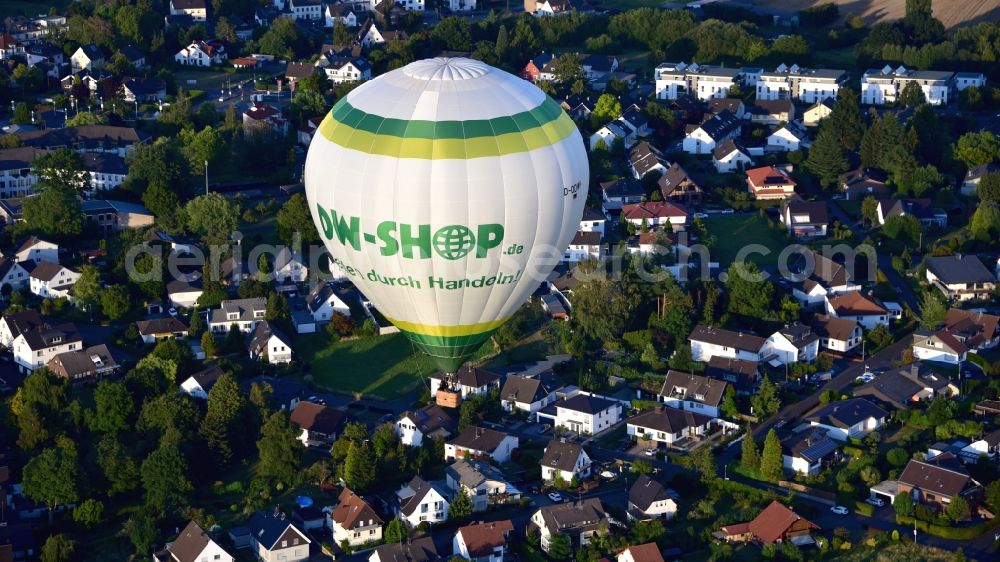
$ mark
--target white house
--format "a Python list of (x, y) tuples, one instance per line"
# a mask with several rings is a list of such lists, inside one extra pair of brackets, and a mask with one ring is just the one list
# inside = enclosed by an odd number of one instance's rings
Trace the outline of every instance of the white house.
[(517, 436), (487, 428), (470, 425), (457, 436), (445, 444), (445, 461), (460, 459), (485, 460), (489, 459), (498, 464), (510, 461), (511, 453), (518, 448), (519, 440)]
[(825, 309), (827, 314), (834, 317), (854, 320), (866, 330), (874, 329), (878, 325), (889, 326), (891, 321), (889, 312), (882, 304), (858, 291), (848, 292), (825, 297)]
[(292, 18), (296, 20), (309, 20), (313, 21), (324, 20), (324, 12), (322, 0), (288, 0), (288, 5)]
[(534, 377), (518, 375), (509, 375), (506, 380), (500, 392), (501, 405), (505, 411), (511, 412), (521, 411), (532, 415), (556, 401), (556, 392), (564, 387), (561, 379), (549, 371)]
[(659, 407), (651, 410), (647, 410), (628, 418), (626, 426), (628, 435), (639, 441), (645, 441), (670, 445), (682, 439), (704, 435), (714, 417), (693, 411), (670, 408)]
[(765, 150), (785, 152), (795, 151), (809, 146), (808, 134), (805, 128), (801, 123), (792, 121), (786, 124), (772, 133), (767, 138), (767, 146)]
[(847, 74), (844, 70), (802, 68), (795, 64), (789, 67), (781, 63), (774, 71), (762, 72), (756, 84), (756, 96), (758, 100), (768, 100), (791, 99), (806, 103), (814, 103), (829, 98), (836, 99), (840, 87), (846, 82)]
[(267, 307), (266, 299), (258, 297), (246, 299), (227, 300), (222, 302), (219, 309), (213, 309), (209, 317), (208, 324), (209, 330), (214, 333), (227, 333), (232, 325), (236, 325), (242, 333), (251, 333), (264, 319)]
[(580, 221), (579, 232), (598, 232), (603, 238), (605, 231), (606, 216), (588, 207), (586, 207)]
[(653, 480), (649, 475), (641, 474), (629, 489), (627, 515), (630, 520), (671, 520), (677, 511), (677, 504), (660, 482)]
[(174, 338), (182, 338), (188, 336), (188, 327), (180, 320), (172, 315), (164, 318), (156, 318), (145, 320), (137, 321), (136, 326), (143, 343), (151, 344), (165, 339)]
[(913, 82), (919, 85), (929, 105), (946, 105), (949, 101), (949, 95), (953, 85), (954, 73), (949, 71), (924, 70), (920, 71), (910, 70), (901, 65), (895, 69), (888, 65), (880, 69), (870, 69), (865, 72), (861, 80), (861, 100), (864, 105), (879, 105), (895, 103), (907, 84)]
[(827, 209), (827, 203), (823, 201), (804, 201), (799, 196), (794, 196), (782, 206), (780, 220), (786, 227), (789, 234), (800, 239), (823, 237), (827, 235), (829, 219)]
[(591, 459), (581, 445), (558, 440), (553, 440), (547, 445), (540, 463), (542, 479), (548, 482), (560, 478), (566, 482), (571, 482), (574, 477), (585, 478), (591, 474)]
[(317, 446), (328, 449), (335, 440), (346, 419), (346, 412), (341, 409), (332, 408), (325, 405), (306, 401), (300, 401), (293, 410), (289, 420), (302, 430), (298, 438), (306, 447)]
[(169, 5), (169, 14), (173, 16), (185, 15), (190, 16), (193, 21), (198, 22), (205, 22), (207, 19), (207, 9), (206, 0), (170, 0)]
[[(33, 147), (20, 147), (14, 148), (0, 149), (0, 196), (4, 199), (22, 197), (26, 196), (37, 183), (37, 176), (33, 167), (34, 160), (47, 152)], [(15, 218), (9, 215), (5, 217), (6, 222), (14, 222)]]
[(327, 55), (327, 63), (323, 66), (323, 70), (329, 80), (335, 84), (368, 80), (372, 78), (370, 62), (363, 57), (352, 57), (334, 56), (332, 53)]
[(753, 160), (747, 151), (735, 143), (733, 139), (726, 139), (722, 143), (718, 144), (712, 152), (713, 156), (712, 160), (715, 168), (719, 173), (731, 173), (740, 171), (746, 169), (753, 164)]
[(337, 22), (341, 23), (346, 27), (353, 28), (358, 25), (357, 15), (353, 3), (327, 3), (323, 12), (325, 27), (333, 28)]
[(719, 410), (728, 382), (703, 376), (679, 372), (671, 369), (666, 376), (659, 395), (660, 401), (670, 408), (699, 413), (714, 419), (719, 417)]
[(457, 425), (457, 421), (441, 407), (433, 403), (418, 410), (403, 412), (395, 423), (396, 432), (402, 443), (408, 446), (417, 447), (421, 446), (425, 437), (430, 438), (437, 437), (448, 438)]
[(695, 361), (706, 362), (715, 356), (745, 360), (757, 362), (761, 360), (761, 352), (766, 340), (757, 336), (742, 332), (733, 331), (701, 325), (697, 325), (689, 336), (692, 355)]
[(594, 395), (581, 393), (569, 398), (555, 403), (555, 415), (551, 416), (544, 411), (537, 413), (540, 420), (544, 414), (552, 420), (555, 426), (580, 435), (596, 435), (609, 429), (621, 421), (622, 413), (622, 404), (617, 401)]
[(252, 360), (265, 360), (271, 364), (283, 364), (290, 363), (292, 359), (292, 348), (290, 339), (268, 321), (264, 320), (257, 324), (248, 348), (249, 355)]
[(970, 87), (983, 88), (986, 84), (986, 78), (983, 73), (967, 72), (957, 72), (954, 77), (953, 81), (954, 87), (957, 91), (962, 91)]
[(666, 99), (673, 100), (685, 95), (690, 95), (704, 101), (714, 98), (720, 98), (727, 97), (732, 87), (740, 84), (741, 74), (740, 69), (706, 65), (700, 65), (696, 63), (687, 64), (683, 62), (675, 63), (668, 62), (659, 64), (654, 71), (655, 79), (655, 94), (657, 99)]
[(801, 272), (802, 280), (795, 283), (792, 291), (793, 297), (801, 303), (811, 305), (825, 304), (827, 296), (859, 291), (861, 287), (852, 281), (851, 275), (846, 267), (819, 253), (809, 250), (807, 254), (806, 264), (807, 268)]
[(434, 562), (442, 559), (437, 552), (433, 538), (429, 536), (424, 536), (417, 538), (409, 539), (405, 542), (381, 545), (375, 548), (367, 558), (367, 562)]
[(33, 309), (26, 309), (19, 312), (13, 312), (5, 314), (0, 321), (0, 346), (11, 348), (15, 339), (21, 334), (29, 331), (43, 324), (43, 321), (38, 311)]
[(822, 468), (824, 460), (828, 459), (839, 449), (839, 443), (834, 440), (821, 429), (806, 430), (794, 433), (782, 441), (782, 450), (783, 468), (787, 471), (806, 476), (816, 476)]
[(936, 287), (950, 299), (958, 301), (977, 300), (985, 300), (991, 298), (996, 286), (996, 279), (993, 274), (976, 255), (959, 255), (949, 256), (932, 256), (925, 258), (926, 270), (926, 280), (932, 285)]
[(773, 365), (786, 365), (801, 362), (809, 363), (815, 361), (819, 351), (820, 339), (808, 326), (796, 322), (779, 329), (766, 340), (763, 353), (766, 361)]
[(602, 192), (602, 207), (605, 212), (622, 209), (624, 205), (641, 202), (645, 195), (644, 188), (640, 182), (631, 178), (618, 178), (618, 179), (601, 182), (600, 185)]
[(15, 261), (4, 257), (0, 257), (0, 286), (7, 285), (13, 290), (20, 290), (29, 284), (29, 273), (22, 265)]
[(84, 70), (97, 70), (104, 66), (106, 59), (100, 48), (93, 44), (81, 45), (71, 56), (70, 61), (73, 74)]
[(476, 10), (477, 4), (477, 0), (448, 0), (448, 4), (449, 8), (452, 12), (456, 12), (471, 11)]
[(166, 551), (170, 555), (169, 562), (189, 562), (206, 561), (233, 562), (234, 558), (212, 539), (193, 519), (171, 543), (167, 544)]
[(288, 247), (284, 247), (274, 256), (273, 271), (274, 279), (276, 283), (304, 283), (308, 277), (308, 268), (301, 254), (297, 252), (292, 252)]
[(57, 244), (40, 239), (34, 236), (30, 236), (15, 252), (16, 261), (19, 262), (31, 261), (37, 263), (46, 262), (59, 263), (59, 248)]
[(187, 66), (194, 66), (207, 67), (222, 63), (227, 58), (224, 45), (218, 41), (206, 41), (198, 40), (191, 43), (176, 53), (174, 59), (176, 63)]
[(564, 254), (563, 261), (572, 263), (590, 260), (600, 260), (602, 257), (602, 236), (600, 232), (594, 231), (585, 232), (579, 230), (574, 236)]
[(396, 491), (396, 513), (409, 527), (415, 527), (424, 522), (432, 524), (446, 521), (448, 516), (449, 503), (446, 492), (435, 485), (427, 482), (417, 475), (406, 484)]
[(912, 351), (915, 358), (919, 360), (933, 361), (956, 365), (966, 361), (969, 348), (949, 330), (945, 328), (934, 332), (923, 330), (917, 330), (913, 336)]
[(22, 372), (29, 373), (45, 365), (55, 356), (65, 352), (78, 350), (82, 348), (82, 337), (74, 324), (66, 323), (51, 325), (43, 323), (21, 333), (12, 340), (13, 357)]
[(863, 335), (862, 327), (853, 319), (838, 318), (823, 314), (815, 314), (812, 320), (812, 326), (813, 330), (819, 338), (820, 347), (841, 353), (846, 353), (860, 345)]
[(42, 298), (49, 298), (70, 297), (69, 291), (79, 278), (81, 274), (73, 271), (57, 263), (43, 261), (36, 264), (30, 272), (30, 292)]
[[(513, 523), (509, 520), (481, 522), (459, 528), (456, 532), (453, 539), (453, 555), (474, 562), (503, 562), (506, 558), (508, 549), (507, 544), (508, 538), (513, 530)], [(453, 4), (470, 0), (450, 0)]]
[(309, 546), (312, 541), (304, 532), (297, 527), (282, 513), (276, 509), (273, 513), (255, 512), (248, 521), (247, 526), (250, 532), (250, 548), (262, 562), (297, 562), (309, 559)]
[(620, 141), (627, 150), (633, 146), (627, 143), (631, 130), (624, 121), (620, 119), (616, 119), (603, 126), (591, 135), (589, 139), (589, 148), (592, 152), (602, 145), (605, 150), (610, 151), (616, 142)]
[(208, 394), (219, 378), (223, 373), (222, 369), (216, 365), (212, 365), (191, 375), (180, 384), (180, 391), (194, 398), (204, 400), (208, 400)]
[(346, 487), (341, 492), (338, 499), (338, 505), (328, 514), (326, 524), (332, 531), (334, 542), (340, 544), (346, 541), (349, 545), (357, 547), (382, 540), (384, 522), (375, 510), (362, 498)]
[(839, 441), (844, 442), (851, 438), (861, 439), (871, 432), (877, 430), (883, 426), (888, 416), (887, 412), (865, 399), (861, 398), (853, 398), (846, 400), (832, 402), (822, 406), (811, 414), (804, 418), (811, 426), (826, 431), (828, 436)]
[(359, 30), (357, 37), (357, 41), (363, 48), (370, 48), (377, 45), (383, 44), (387, 41), (384, 36), (379, 30), (372, 20), (369, 18), (364, 23)]
[(454, 374), (439, 373), (429, 377), (431, 396), (435, 397), (439, 389), (446, 389), (458, 392), (463, 400), (471, 396), (487, 395), (492, 391), (500, 389), (500, 376), (496, 373), (486, 369), (465, 364)]
[(453, 491), (457, 493), (463, 489), (473, 503), (473, 511), (478, 512), (486, 511), (490, 506), (503, 504), (509, 502), (514, 502), (520, 499), (520, 491), (507, 482), (502, 472), (497, 468), (484, 462), (471, 460), (460, 460), (447, 467), (445, 472), (447, 485)]
[(309, 311), (314, 321), (318, 324), (324, 324), (330, 321), (334, 313), (339, 313), (349, 317), (351, 314), (349, 306), (344, 302), (338, 293), (336, 284), (330, 281), (319, 284), (313, 288), (306, 300)]
[(635, 145), (629, 152), (629, 167), (635, 179), (640, 180), (647, 174), (651, 172), (658, 172), (662, 175), (666, 172), (670, 164), (659, 150), (655, 148), (646, 141), (642, 141)]
[(835, 103), (832, 98), (826, 98), (817, 102), (805, 110), (802, 115), (802, 121), (804, 125), (811, 127), (818, 126), (821, 121), (826, 118), (832, 113)]
[(652, 227), (663, 226), (669, 224), (674, 231), (680, 231), (685, 229), (691, 213), (682, 205), (668, 201), (655, 201), (627, 204), (622, 207), (622, 215), (624, 219), (637, 227), (645, 226)]
[(203, 287), (200, 279), (191, 281), (179, 278), (170, 280), (166, 285), (167, 295), (171, 306), (179, 308), (190, 308), (195, 306), (198, 300), (203, 293)]
[(740, 135), (743, 121), (727, 110), (724, 110), (699, 125), (690, 125), (682, 142), (682, 148), (685, 153), (692, 154), (712, 154), (715, 148), (726, 140), (735, 138)]
[(548, 552), (551, 544), (552, 537), (557, 533), (565, 535), (570, 539), (571, 549), (580, 548), (588, 544), (593, 536), (598, 533), (606, 532), (611, 523), (599, 498), (589, 498), (581, 501), (550, 505), (542, 507), (533, 514), (528, 527), (529, 532), (537, 529), (540, 540), (540, 546), (543, 551)]

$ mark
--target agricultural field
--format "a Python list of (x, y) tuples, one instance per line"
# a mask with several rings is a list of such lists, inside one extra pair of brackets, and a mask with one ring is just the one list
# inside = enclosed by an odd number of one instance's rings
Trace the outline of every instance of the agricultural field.
[[(831, 2), (837, 4), (843, 13), (861, 15), (870, 23), (896, 20), (902, 18), (905, 12), (905, 0), (873, 0), (869, 2), (858, 2), (854, 0), (755, 0), (751, 3), (764, 7), (791, 12)], [(938, 1), (933, 3), (933, 15), (944, 24), (946, 29), (950, 29), (989, 20), (995, 20), (1000, 14), (1000, 0), (962, 0), (960, 1)]]

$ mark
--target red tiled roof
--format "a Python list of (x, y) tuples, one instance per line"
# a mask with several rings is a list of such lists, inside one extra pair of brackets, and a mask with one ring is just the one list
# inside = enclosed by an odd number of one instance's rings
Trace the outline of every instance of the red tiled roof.
[(748, 530), (763, 543), (770, 544), (778, 540), (796, 521), (803, 520), (811, 528), (819, 528), (814, 524), (806, 520), (778, 501), (774, 501), (748, 524)]
[(838, 316), (843, 316), (847, 315), (852, 316), (879, 315), (887, 314), (888, 310), (878, 303), (866, 297), (859, 291), (852, 291), (850, 292), (841, 294), (829, 299), (830, 306), (836, 312)]
[(686, 217), (690, 214), (684, 207), (670, 202), (658, 201), (660, 202), (647, 202), (628, 204), (623, 207), (622, 211), (626, 219), (635, 220), (669, 217)]
[(765, 166), (751, 169), (746, 172), (748, 181), (756, 191), (766, 187), (772, 188), (785, 185), (796, 186), (796, 182), (789, 177), (786, 173), (771, 166)]

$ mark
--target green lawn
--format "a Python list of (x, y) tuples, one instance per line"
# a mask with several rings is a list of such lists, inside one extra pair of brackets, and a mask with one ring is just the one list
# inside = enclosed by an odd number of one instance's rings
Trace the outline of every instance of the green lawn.
[(310, 365), (315, 384), (333, 391), (356, 392), (388, 400), (395, 399), (415, 389), (424, 381), (422, 377), (435, 373), (436, 369), (428, 358), (414, 348), (402, 333), (330, 344), (325, 332), (298, 337), (295, 345), (304, 363)]
[[(717, 215), (702, 219), (710, 235), (715, 237), (714, 243), (710, 246), (711, 254), (711, 261), (719, 263), (721, 268), (727, 268), (743, 250), (745, 259), (761, 265), (776, 265), (779, 253), (788, 244), (785, 230), (772, 227), (766, 219), (755, 215)], [(746, 253), (750, 244), (762, 245), (771, 251), (766, 256), (759, 253)]]
[(0, 19), (14, 15), (24, 15), (30, 18), (40, 15), (48, 13), (50, 7), (55, 7), (61, 13), (65, 13), (65, 9), (71, 0), (4, 0), (0, 5)]

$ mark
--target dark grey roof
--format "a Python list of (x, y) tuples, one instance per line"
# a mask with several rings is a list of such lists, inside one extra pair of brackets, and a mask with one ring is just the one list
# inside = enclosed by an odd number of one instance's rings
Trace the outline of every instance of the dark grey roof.
[(778, 331), (781, 334), (794, 346), (799, 349), (819, 340), (818, 336), (813, 332), (809, 326), (797, 322), (790, 325), (787, 325)]
[(467, 364), (461, 367), (454, 377), (460, 386), (475, 388), (484, 387), (499, 381), (499, 375), (489, 370)]
[(311, 540), (280, 512), (265, 513), (258, 511), (252, 515), (247, 524), (252, 537), (265, 548), (270, 550), (276, 546), (280, 540), (287, 540), (289, 545), (300, 544), (308, 544)]
[(165, 83), (162, 79), (156, 78), (127, 78), (122, 85), (135, 95), (139, 97), (165, 92)]
[(87, 44), (80, 47), (85, 55), (92, 61), (104, 59), (104, 55), (100, 48), (93, 44)]
[(70, 323), (64, 323), (53, 325), (43, 323), (30, 330), (22, 333), (25, 340), (31, 350), (39, 350), (69, 343), (73, 343), (82, 342), (82, 338), (78, 330), (74, 324)]
[(684, 400), (698, 402), (711, 406), (717, 407), (721, 402), (727, 383), (720, 380), (698, 375), (669, 370), (667, 374), (660, 392), (660, 396), (677, 398)]
[(212, 310), (210, 322), (219, 324), (237, 321), (226, 318), (229, 313), (238, 313), (238, 321), (251, 321), (261, 316), (255, 316), (255, 312), (261, 312), (266, 311), (267, 304), (265, 298), (260, 297), (256, 298), (228, 300), (222, 302), (220, 308)]
[(218, 365), (212, 365), (191, 375), (190, 378), (194, 379), (207, 394), (224, 372)]
[(610, 198), (633, 197), (638, 197), (644, 195), (645, 191), (640, 182), (631, 178), (618, 178), (618, 179), (602, 182), (600, 185), (606, 197)]
[(722, 111), (706, 121), (699, 126), (709, 137), (718, 142), (733, 131), (742, 125), (742, 121), (730, 111), (724, 109)]
[(423, 434), (433, 433), (439, 430), (443, 430), (449, 434), (454, 430), (457, 425), (457, 421), (441, 407), (433, 403), (414, 411), (407, 411), (400, 414), (400, 419), (404, 418), (409, 418)]
[(543, 520), (550, 532), (560, 532), (592, 530), (609, 523), (608, 519), (602, 504), (598, 498), (590, 498), (577, 502), (570, 502), (546, 506), (539, 509)]
[(596, 414), (614, 406), (617, 402), (602, 397), (583, 394), (577, 394), (576, 396), (556, 403), (556, 408), (562, 408), (588, 414)]
[(379, 562), (433, 562), (440, 559), (435, 547), (433, 540), (429, 537), (422, 537), (417, 539), (409, 540), (404, 543), (390, 544), (379, 546), (373, 552), (378, 555)]
[(176, 317), (170, 316), (168, 317), (137, 321), (136, 324), (140, 334), (166, 334), (187, 331), (188, 327)]
[(799, 215), (804, 215), (808, 217), (805, 222), (793, 222), (792, 226), (815, 225), (825, 225), (829, 223), (828, 211), (826, 201), (805, 201), (798, 197), (794, 197), (785, 204), (785, 208), (792, 216)]
[(211, 538), (193, 519), (167, 547), (167, 551), (173, 556), (172, 562), (199, 562), (199, 556), (210, 542), (213, 542)]
[(145, 58), (145, 54), (141, 52), (137, 49), (131, 46), (125, 46), (118, 51), (125, 56), (127, 60), (133, 63), (142, 59)]
[(20, 312), (5, 314), (3, 318), (13, 338), (17, 338), (20, 334), (34, 329), (43, 324), (43, 320), (37, 310), (29, 309)]
[(821, 460), (835, 451), (840, 446), (823, 431), (806, 430), (791, 435), (783, 441), (784, 449), (789, 456), (806, 459), (811, 464)]
[(870, 418), (882, 419), (888, 416), (888, 412), (865, 399), (859, 398), (854, 398), (842, 401), (835, 401), (824, 406), (805, 419), (808, 421), (845, 429)]
[(500, 399), (527, 404), (539, 401), (563, 386), (560, 380), (554, 376), (533, 378), (519, 375), (512, 375), (507, 377), (500, 394)]
[(250, 342), (248, 349), (256, 355), (263, 355), (267, 350), (267, 344), (272, 336), (277, 338), (282, 342), (290, 349), (292, 348), (291, 341), (284, 333), (279, 330), (272, 324), (266, 320), (264, 320), (257, 324)]
[(642, 511), (647, 511), (654, 502), (670, 499), (670, 497), (663, 485), (645, 474), (641, 474), (628, 491), (628, 502)]
[(84, 169), (91, 172), (121, 175), (127, 175), (128, 171), (128, 166), (123, 158), (115, 154), (103, 153), (87, 152), (82, 155), (84, 163)]
[(955, 255), (951, 256), (930, 256), (926, 258), (927, 269), (946, 284), (995, 282), (995, 277), (975, 255)]
[(738, 144), (732, 139), (727, 139), (717, 145), (713, 152), (713, 158), (716, 160), (721, 160), (734, 151), (738, 151), (743, 153), (748, 156), (747, 151)]
[(572, 472), (580, 455), (583, 451), (582, 446), (574, 443), (565, 442), (557, 440), (552, 440), (547, 446), (541, 460), (541, 465), (568, 472)]
[(677, 434), (690, 427), (700, 427), (706, 425), (713, 419), (709, 416), (690, 411), (667, 407), (644, 411), (628, 419), (627, 424), (672, 434)]
[(472, 460), (459, 460), (447, 468), (446, 471), (452, 478), (463, 485), (474, 489), (487, 480), (501, 481), (505, 481), (505, 477), (500, 470), (485, 462)]
[(473, 425), (470, 425), (456, 437), (447, 443), (465, 449), (469, 449), (479, 451), (492, 452), (497, 448), (508, 435), (502, 432)]
[(756, 353), (760, 351), (766, 341), (765, 338), (742, 332), (734, 331), (702, 325), (696, 325), (689, 336), (689, 340), (704, 342), (733, 348), (739, 350), (748, 351)]
[(64, 352), (54, 356), (49, 363), (50, 368), (59, 375), (72, 379), (78, 376), (113, 371), (118, 368), (118, 363), (106, 345), (100, 344), (84, 349)]
[(413, 495), (401, 495), (397, 492), (400, 504), (400, 510), (407, 516), (412, 514), (420, 504), (425, 496), (433, 489), (445, 499), (449, 496), (435, 484), (430, 483), (426, 481), (419, 476), (414, 476), (406, 486)]
[(732, 358), (728, 358), (716, 355), (710, 358), (705, 371), (705, 376), (725, 381), (744, 391), (750, 390), (754, 387), (758, 374), (758, 362)]

